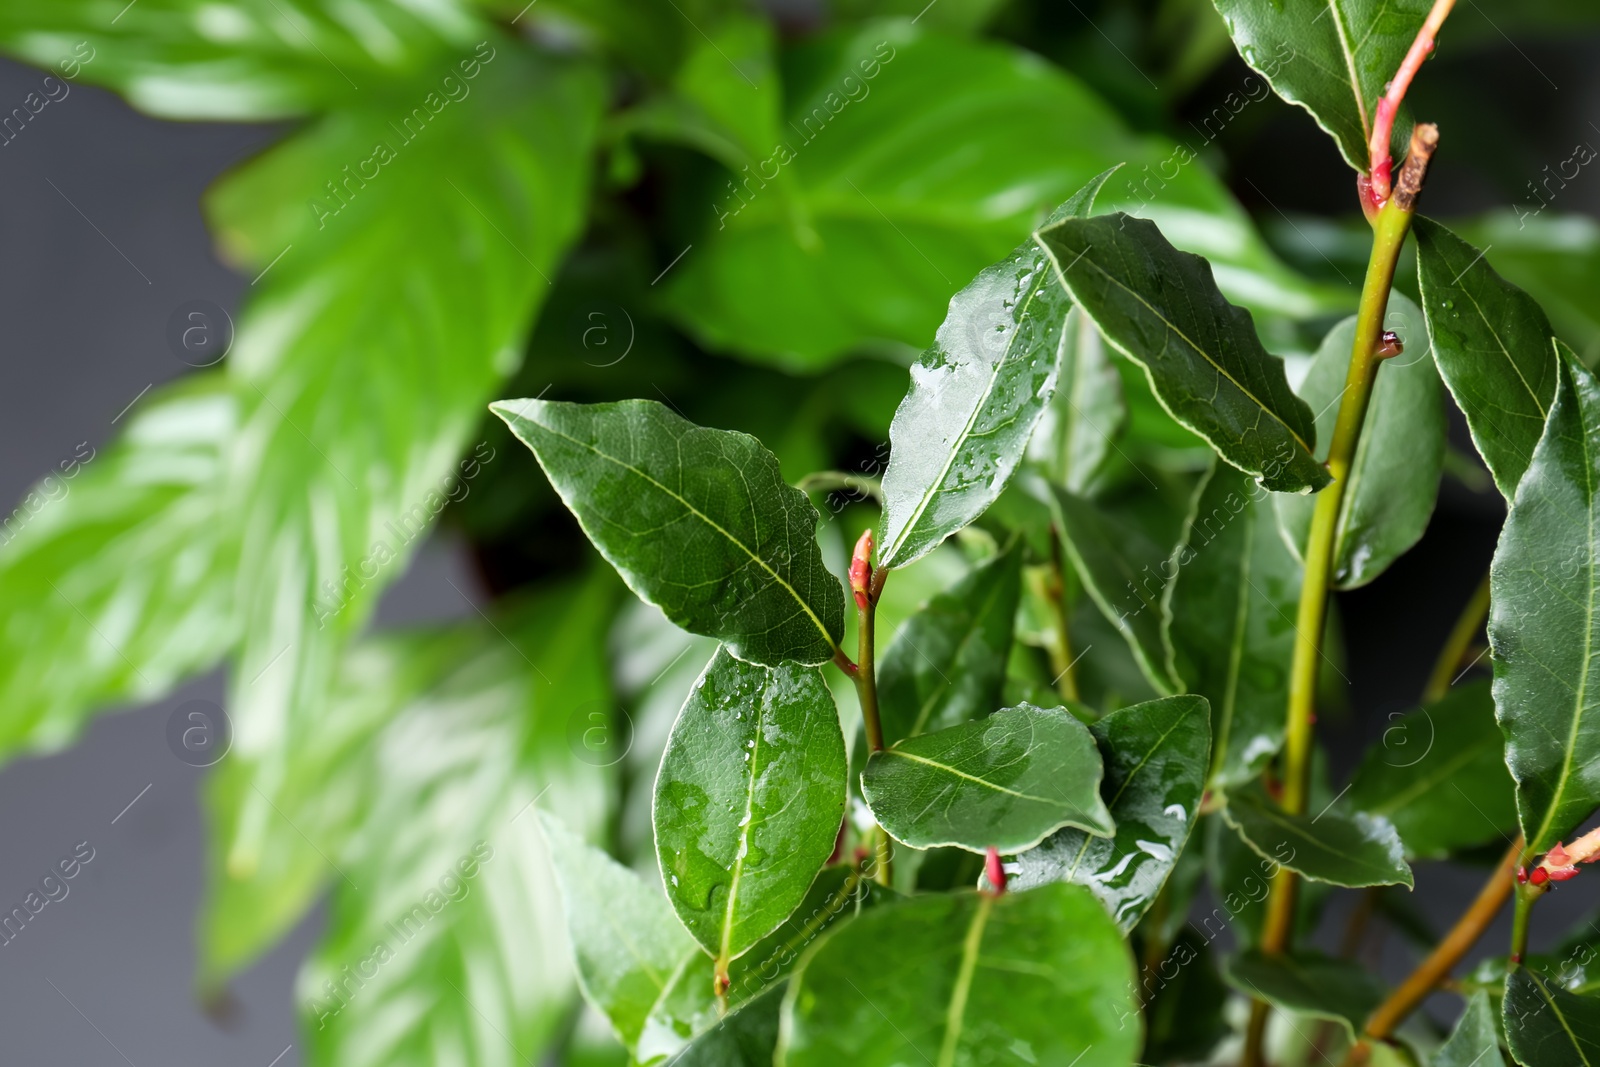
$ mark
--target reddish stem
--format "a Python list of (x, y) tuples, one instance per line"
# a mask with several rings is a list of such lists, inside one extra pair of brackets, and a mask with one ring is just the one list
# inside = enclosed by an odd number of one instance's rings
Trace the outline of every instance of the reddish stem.
[(1373, 209), (1382, 205), (1390, 196), (1393, 162), (1390, 150), (1394, 121), (1400, 105), (1418, 69), (1434, 48), (1438, 31), (1454, 6), (1455, 0), (1435, 0), (1434, 5), (1395, 76), (1389, 83), (1384, 96), (1377, 105), (1369, 146), (1371, 168), (1361, 185), (1364, 208)]

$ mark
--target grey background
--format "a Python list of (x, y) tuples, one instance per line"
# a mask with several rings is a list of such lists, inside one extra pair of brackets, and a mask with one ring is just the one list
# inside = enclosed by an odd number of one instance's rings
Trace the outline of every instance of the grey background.
[[(206, 1016), (193, 997), (194, 925), (204, 880), (204, 834), (197, 793), (204, 773), (177, 760), (167, 748), (164, 725), (172, 708), (195, 697), (223, 702), (220, 670), (149, 707), (100, 715), (77, 744), (60, 754), (17, 760), (0, 774), (0, 911), (10, 911), (79, 841), (96, 850), (60, 902), (50, 903), (0, 955), (0, 1062), (33, 1067), (238, 1065), (288, 1067), (302, 1062), (291, 997), (293, 976), (323, 924), (320, 908), (232, 987), (237, 1008), (224, 1026)], [(174, 307), (198, 297), (234, 311), (250, 283), (216, 260), (198, 208), (202, 191), (219, 173), (278, 138), (277, 128), (159, 122), (135, 113), (111, 93), (74, 83), (67, 97), (49, 105), (0, 154), (0, 324), (6, 347), (0, 396), (0, 500), (10, 509), (37, 479), (85, 441), (98, 450), (114, 437), (125, 409), (145, 390), (189, 371), (168, 348), (164, 330)], [(434, 540), (386, 597), (378, 614), (384, 624), (459, 616), (471, 610), (451, 584), (472, 591), (476, 582), (459, 546)], [(8, 110), (39, 85), (40, 72), (0, 60), (0, 110)]]

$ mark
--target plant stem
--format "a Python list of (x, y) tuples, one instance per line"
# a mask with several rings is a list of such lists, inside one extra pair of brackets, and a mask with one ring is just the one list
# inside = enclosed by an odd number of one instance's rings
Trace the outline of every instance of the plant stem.
[[(852, 677), (855, 683), (869, 749), (873, 754), (885, 748), (878, 706), (875, 673), (875, 608), (888, 574), (886, 568), (871, 572), (863, 600), (858, 603), (858, 657)], [(874, 830), (876, 859), (874, 879), (886, 887), (892, 885), (892, 848), (887, 833), (878, 825)]]
[(853, 474), (847, 472), (827, 470), (810, 473), (803, 477), (795, 486), (804, 492), (825, 492), (848, 491), (864, 497), (868, 497), (882, 504), (882, 490), (879, 480), (869, 476)]
[(1520, 836), (1503, 856), (1473, 902), (1444, 937), (1403, 983), (1392, 992), (1368, 1018), (1362, 1039), (1352, 1046), (1344, 1061), (1348, 1067), (1366, 1062), (1372, 1041), (1387, 1039), (1404, 1019), (1434, 990), (1479, 938), (1501, 909), (1515, 884), (1515, 873), (1524, 849), (1524, 841)]
[(1080, 698), (1074, 669), (1075, 663), (1071, 648), (1068, 614), (1065, 596), (1065, 570), (1059, 529), (1053, 525), (1050, 532), (1051, 546), (1051, 577), (1046, 593), (1054, 614), (1054, 639), (1052, 651), (1052, 668), (1057, 671), (1056, 685), (1063, 700), (1077, 702)]
[(1533, 903), (1548, 891), (1550, 885), (1536, 886), (1531, 883), (1518, 884), (1514, 906), (1513, 925), (1510, 950), (1510, 967), (1513, 971), (1522, 964), (1525, 958), (1529, 931), (1529, 922)]
[(1474, 639), (1483, 627), (1488, 614), (1490, 591), (1489, 577), (1486, 573), (1445, 641), (1422, 695), (1423, 704), (1431, 704), (1443, 698), (1449, 691), (1461, 662)]

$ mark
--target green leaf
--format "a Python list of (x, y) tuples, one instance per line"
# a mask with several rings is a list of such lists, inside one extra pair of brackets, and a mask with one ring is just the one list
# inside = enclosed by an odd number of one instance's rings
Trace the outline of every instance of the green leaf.
[(1261, 347), (1250, 313), (1228, 302), (1216, 286), (1210, 265), (1200, 257), (1174, 249), (1152, 221), (1119, 214), (1063, 220), (1041, 230), (1035, 237), (1051, 255), (1064, 284), (1111, 344), (1144, 367), (1156, 396), (1177, 421), (1206, 439), (1227, 462), (1259, 478), (1269, 490), (1302, 492), (1326, 486), (1330, 477), (1312, 455), (1316, 429), (1310, 409), (1290, 391), (1282, 363)]
[[(879, 558), (883, 567), (901, 567), (916, 560), (983, 513), (1005, 488), (1054, 392), (1062, 358), (1069, 299), (1055, 281), (1048, 257), (1029, 239), (1004, 260), (986, 268), (953, 298), (933, 344), (911, 369), (911, 385), (890, 427), (891, 457), (883, 479), (884, 519)], [(1113, 172), (1099, 174), (1057, 210), (1056, 217), (1087, 216), (1095, 196)]]
[(1060, 517), (1059, 526), (1067, 556), (1096, 606), (1127, 642), (1142, 671), (1158, 693), (1171, 694), (1176, 688), (1168, 673), (1167, 655), (1163, 640), (1163, 599), (1172, 552), (1154, 545), (1142, 531), (1118, 521), (1091, 503), (1052, 485), (1050, 496)]
[(1442, 858), (1456, 851), (1511, 836), (1517, 827), (1515, 788), (1504, 760), (1504, 738), (1495, 719), (1495, 707), (1487, 680), (1460, 686), (1436, 704), (1402, 715), (1393, 715), (1380, 744), (1371, 747), (1353, 777), (1348, 798), (1354, 809), (1389, 818), (1400, 835), (1409, 857)]
[(1517, 810), (1529, 850), (1542, 853), (1600, 807), (1600, 732), (1592, 727), (1600, 708), (1600, 681), (1594, 648), (1600, 641), (1600, 619), (1594, 607), (1600, 595), (1600, 544), (1593, 533), (1600, 518), (1600, 383), (1569, 356), (1563, 360), (1555, 402), (1530, 464), (1517, 489), (1491, 568), (1490, 642), (1495, 662), (1494, 697), (1506, 743), (1506, 761), (1517, 784)]
[(1550, 325), (1542, 309), (1532, 298), (1500, 277), (1483, 259), (1483, 254), (1434, 221), (1419, 216), (1413, 224), (1418, 246), (1418, 282), (1436, 362), (1445, 383), (1465, 416), (1475, 444), (1508, 501), (1531, 461), (1556, 392), (1557, 364)]
[(1205, 698), (1185, 695), (1160, 699), (1111, 712), (1090, 726), (1106, 766), (1101, 792), (1116, 829), (1114, 837), (1091, 836), (1078, 829), (1063, 829), (1017, 858), (1014, 888), (1022, 889), (1052, 881), (1074, 882), (1088, 887), (1102, 902), (1124, 932), (1131, 931), (1162, 889), (1189, 839), (1205, 788), (1205, 772), (1210, 741), (1208, 709)]
[(1234, 988), (1250, 996), (1262, 999), (1283, 1011), (1343, 1023), (1352, 1039), (1364, 1028), (1366, 1019), (1383, 1000), (1384, 988), (1359, 965), (1309, 951), (1269, 956), (1254, 949), (1227, 960), (1223, 976)]
[(879, 662), (877, 686), (883, 735), (887, 744), (984, 717), (999, 706), (1021, 590), (1021, 550), (1014, 547), (976, 567), (947, 590), (936, 595), (900, 627)]
[[(465, 91), (458, 61), (480, 61), (473, 49), (483, 41), (486, 53), (507, 42), (464, 0), (446, 0), (428, 5), (368, 3), (349, 9), (307, 0), (251, 0), (210, 6), (190, 0), (144, 0), (108, 15), (107, 6), (90, 0), (61, 0), (47, 5), (6, 7), (0, 14), (0, 48), (69, 79), (75, 77), (116, 90), (142, 111), (171, 119), (254, 120), (290, 118), (336, 105), (346, 106), (420, 78), (440, 98)], [(393, 105), (398, 114), (424, 102), (420, 94)]]
[(21, 751), (49, 751), (74, 740), (91, 712), (106, 706), (148, 701), (219, 660), (238, 636), (231, 586), (238, 544), (218, 522), (226, 448), (237, 423), (238, 408), (222, 377), (212, 371), (157, 390), (134, 413), (120, 441), (98, 451), (85, 442), (26, 494), (6, 521), (0, 556), (0, 706), (0, 759)]
[(724, 967), (789, 918), (832, 851), (844, 812), (847, 773), (844, 742), (833, 699), (818, 670), (790, 664), (769, 668), (736, 660), (723, 648), (706, 667), (671, 731), (656, 782), (653, 818), (657, 853), (669, 900), (694, 938)]
[(986, 718), (907, 739), (870, 757), (863, 775), (863, 794), (882, 827), (898, 840), (917, 849), (949, 845), (980, 852), (991, 846), (1010, 854), (1032, 848), (1052, 832), (1068, 824), (1107, 837), (1116, 830), (1099, 792), (1103, 764), (1088, 729), (1064, 708), (1045, 709), (1023, 704), (998, 711)]
[(778, 1039), (784, 988), (780, 986), (768, 990), (717, 1021), (711, 1029), (698, 1037), (670, 1060), (673, 1067), (771, 1067)]
[[(897, 897), (892, 891), (870, 880), (859, 867), (832, 866), (824, 869), (810, 888), (803, 903), (782, 924), (729, 966), (725, 1007), (736, 1008), (782, 982), (806, 948), (833, 923), (860, 913), (863, 909)], [(689, 1042), (714, 1027), (726, 1010), (713, 991), (714, 961), (696, 946), (682, 960), (652, 1009), (635, 1051), (639, 1062), (647, 1064), (678, 1055)]]
[(1279, 534), (1271, 499), (1244, 474), (1215, 461), (1201, 484), (1175, 562), (1178, 566), (1165, 595), (1166, 637), (1171, 650), (1170, 670), (1179, 689), (1202, 694), (1210, 700), (1212, 749), (1210, 785), (1222, 789), (1254, 780), (1283, 743), (1289, 669), (1293, 651), (1302, 568)]
[(1558, 336), (1569, 342), (1588, 366), (1600, 355), (1600, 310), (1590, 296), (1600, 282), (1600, 223), (1588, 215), (1572, 213), (1542, 216), (1519, 209), (1492, 212), (1471, 220), (1454, 220), (1450, 230), (1476, 247), (1483, 247), (1492, 266), (1510, 283), (1538, 295), (1539, 306), (1548, 314)]
[(619, 1039), (629, 1048), (635, 1044), (651, 1010), (683, 956), (696, 946), (676, 920), (665, 898), (636, 874), (570, 831), (556, 817), (540, 814), (560, 891), (580, 987), (590, 1003), (609, 1019)]
[[(878, 22), (813, 37), (785, 52), (781, 138), (730, 185), (721, 173), (684, 201), (684, 211), (704, 218), (705, 231), (661, 282), (673, 313), (707, 344), (800, 371), (814, 371), (863, 349), (925, 349), (941, 321), (952, 292), (1025, 239), (1049, 210), (1106, 168), (1127, 161), (1130, 175), (1109, 191), (1122, 203), (1181, 227), (1187, 248), (1215, 259), (1226, 291), (1278, 316), (1306, 316), (1348, 306), (1348, 296), (1309, 285), (1286, 269), (1266, 247), (1243, 210), (1187, 146), (1131, 134), (1120, 117), (1072, 75), (1016, 47), (923, 31), (937, 9), (913, 27), (908, 20)], [(785, 193), (791, 172), (798, 202)], [(1146, 167), (1136, 187), (1132, 172)]]
[(1507, 1043), (1516, 1062), (1524, 1067), (1587, 1067), (1600, 1059), (1600, 998), (1569, 993), (1547, 977), (1523, 966), (1506, 976), (1503, 1015)]
[(1431, 5), (1428, 0), (1294, 0), (1268, 4), (1260, 0), (1214, 0), (1244, 60), (1267, 79), (1279, 96), (1306, 109), (1334, 139), (1348, 164), (1362, 173), (1369, 167), (1368, 146), (1376, 107), (1423, 24)]
[(1075, 1064), (1079, 1067), (1127, 1067), (1139, 1048), (1141, 1026), (1133, 994), (1134, 969), (1126, 944), (1098, 901), (1084, 888), (1060, 883), (998, 897), (968, 893), (925, 895), (870, 911), (829, 933), (801, 960), (785, 999), (776, 1064), (782, 1067), (881, 1067), (917, 1063), (967, 1067), (994, 1062), (1004, 1049), (1040, 1064)]
[(1286, 814), (1256, 785), (1229, 792), (1223, 814), (1229, 823), (1262, 858), (1282, 864), (1309, 879), (1347, 887), (1401, 884), (1412, 887), (1413, 880), (1398, 833), (1386, 819), (1364, 813), (1347, 816), (1326, 810), (1316, 816)]
[(1061, 371), (1057, 388), (1029, 445), (1028, 456), (1039, 464), (1049, 480), (1080, 496), (1090, 489), (1116, 447), (1115, 440), (1129, 420), (1120, 376), (1094, 323), (1075, 305), (1068, 313), (1064, 336)]
[[(1404, 353), (1385, 361), (1378, 373), (1360, 439), (1348, 477), (1337, 524), (1332, 578), (1335, 589), (1353, 589), (1370, 582), (1421, 539), (1432, 515), (1440, 483), (1447, 433), (1443, 394), (1435, 364), (1430, 355), (1423, 312), (1403, 294), (1391, 293), (1384, 325), (1398, 333), (1405, 345)], [(1345, 387), (1357, 322), (1353, 316), (1334, 327), (1325, 338), (1298, 393), (1317, 414), (1318, 439), (1331, 441)], [(1275, 502), (1289, 543), (1302, 556), (1315, 505), (1315, 497), (1282, 496)]]
[(1488, 994), (1481, 990), (1470, 994), (1466, 1008), (1447, 1040), (1434, 1054), (1430, 1062), (1431, 1067), (1503, 1067), (1499, 1052), (1499, 1039), (1493, 1011)]
[(502, 401), (490, 406), (529, 447), (594, 544), (637, 593), (686, 630), (721, 639), (735, 657), (771, 666), (790, 660), (820, 664), (832, 658), (845, 625), (841, 583), (825, 569), (815, 535), (819, 515), (804, 494), (784, 483), (775, 457), (749, 435), (695, 426), (653, 400), (584, 405), (530, 399)]

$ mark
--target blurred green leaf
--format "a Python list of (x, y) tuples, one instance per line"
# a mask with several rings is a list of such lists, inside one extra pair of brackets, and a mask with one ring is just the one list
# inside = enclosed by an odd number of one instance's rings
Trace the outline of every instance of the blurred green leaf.
[(670, 1060), (674, 1067), (771, 1067), (778, 1038), (784, 989), (780, 987), (768, 990), (719, 1019), (712, 1028), (696, 1038)]
[(694, 687), (671, 733), (655, 784), (654, 819), (656, 850), (668, 898), (686, 927), (723, 969), (786, 920), (800, 903), (834, 847), (845, 809), (847, 768), (844, 741), (833, 699), (819, 671), (791, 664), (770, 668), (738, 661), (725, 648), (718, 652)]
[(973, 569), (950, 588), (936, 595), (901, 625), (879, 661), (877, 686), (881, 723), (886, 744), (984, 717), (1000, 707), (1005, 668), (1013, 642), (1014, 623), (1021, 592), (1021, 549), (1014, 547)]
[[(1335, 536), (1332, 584), (1337, 589), (1355, 589), (1373, 580), (1421, 539), (1432, 516), (1440, 482), (1447, 432), (1443, 393), (1431, 351), (1422, 311), (1401, 293), (1391, 293), (1384, 325), (1398, 333), (1405, 345), (1404, 353), (1386, 360), (1379, 370), (1341, 504)], [(1344, 392), (1357, 323), (1353, 316), (1330, 330), (1298, 392), (1316, 414), (1318, 440), (1331, 441)], [(1275, 501), (1286, 539), (1302, 557), (1316, 498), (1284, 495)], [(1326, 446), (1317, 449), (1319, 457), (1326, 458)]]
[(1501, 278), (1485, 261), (1484, 255), (1437, 223), (1420, 216), (1413, 222), (1418, 244), (1418, 282), (1435, 358), (1443, 379), (1465, 416), (1475, 444), (1508, 501), (1533, 456), (1556, 392), (1557, 365), (1550, 326), (1542, 309), (1530, 296)]
[[(688, 210), (705, 212), (706, 233), (693, 240), (664, 282), (673, 312), (709, 344), (800, 371), (813, 371), (862, 348), (921, 349), (931, 340), (952, 291), (1017, 245), (1052, 206), (1114, 163), (1150, 168), (1137, 187), (1131, 177), (1107, 196), (1169, 224), (1191, 250), (1214, 257), (1227, 292), (1278, 315), (1307, 315), (1348, 304), (1349, 297), (1307, 284), (1274, 259), (1238, 205), (1186, 147), (1130, 134), (1114, 112), (1066, 72), (1013, 48), (922, 31), (901, 20), (823, 35), (791, 50), (784, 59), (784, 121), (779, 138), (729, 190), (721, 178)], [(799, 209), (765, 186), (792, 169), (802, 192)]]
[(1544, 976), (1527, 967), (1521, 967), (1506, 975), (1503, 1020), (1508, 1045), (1515, 1061), (1523, 1067), (1582, 1067), (1600, 1059), (1600, 998), (1569, 993)]
[(1429, 0), (1214, 0), (1244, 60), (1266, 78), (1280, 96), (1306, 109), (1334, 139), (1349, 165), (1363, 173), (1369, 166), (1368, 144), (1376, 108), (1432, 7)]
[[(55, 0), (51, 3), (0, 7), (0, 48), (30, 62), (116, 90), (139, 109), (164, 118), (249, 121), (295, 117), (333, 106), (361, 106), (369, 97), (391, 93), (419, 108), (430, 89), (440, 98), (462, 82), (457, 62), (478, 62), (473, 52), (480, 43), (505, 40), (466, 0), (442, 0), (424, 5), (363, 0), (337, 5), (311, 0), (236, 0), (227, 4), (182, 0), (146, 0), (120, 7), (95, 0)], [(418, 91), (408, 100), (407, 85)]]
[(542, 814), (542, 823), (562, 901), (579, 984), (590, 1003), (609, 1019), (619, 1039), (630, 1048), (637, 1042), (648, 1015), (684, 955), (695, 948), (693, 940), (677, 921), (666, 899), (638, 875), (568, 830), (557, 818)]
[(1041, 230), (1035, 237), (1050, 254), (1067, 288), (1112, 344), (1144, 367), (1157, 397), (1179, 422), (1207, 439), (1225, 460), (1260, 479), (1268, 489), (1299, 492), (1321, 488), (1329, 478), (1311, 454), (1317, 432), (1310, 409), (1290, 391), (1282, 364), (1263, 349), (1248, 312), (1229, 303), (1216, 286), (1209, 265), (1200, 257), (1176, 250), (1150, 221), (1120, 214), (1060, 221)]
[(1517, 827), (1515, 787), (1505, 764), (1505, 740), (1495, 719), (1495, 709), (1488, 681), (1464, 684), (1437, 703), (1392, 719), (1379, 744), (1370, 748), (1352, 779), (1348, 800), (1358, 810), (1382, 816), (1392, 821), (1411, 857), (1440, 859), (1458, 850), (1509, 837)]
[(1358, 964), (1328, 957), (1312, 951), (1270, 956), (1253, 949), (1227, 960), (1224, 966), (1224, 978), (1238, 991), (1263, 1000), (1288, 1013), (1331, 1020), (1343, 1024), (1351, 1040), (1364, 1028), (1366, 1019), (1383, 999), (1384, 988)]
[(1174, 562), (1178, 564), (1164, 602), (1170, 669), (1180, 689), (1204, 695), (1210, 701), (1212, 754), (1209, 785), (1223, 789), (1253, 780), (1283, 744), (1289, 670), (1295, 635), (1294, 621), (1300, 591), (1301, 567), (1279, 534), (1271, 498), (1240, 472), (1218, 461), (1203, 481)]
[(1316, 816), (1285, 814), (1257, 784), (1230, 791), (1223, 812), (1227, 821), (1262, 858), (1279, 863), (1311, 880), (1352, 888), (1394, 884), (1413, 885), (1412, 873), (1404, 858), (1404, 849), (1394, 826), (1382, 817), (1359, 813), (1349, 816), (1325, 810)]
[(1469, 995), (1466, 1008), (1447, 1040), (1435, 1053), (1431, 1061), (1431, 1067), (1502, 1067), (1503, 1063), (1499, 1050), (1499, 1038), (1491, 1004), (1487, 993), (1479, 991)]
[(1030, 849), (1061, 826), (1071, 825), (1108, 837), (1116, 830), (1099, 792), (1103, 763), (1088, 729), (1064, 708), (1043, 709), (1024, 704), (997, 711), (984, 719), (906, 738), (891, 748), (871, 754), (863, 776), (863, 794), (881, 826), (896, 839), (917, 849), (949, 845), (980, 852), (991, 846), (1006, 854)]
[(133, 415), (120, 441), (98, 452), (84, 442), (28, 493), (6, 519), (0, 557), (0, 707), (0, 759), (25, 750), (52, 751), (74, 740), (90, 714), (106, 706), (152, 699), (221, 659), (239, 635), (231, 584), (238, 549), (236, 535), (219, 518), (226, 451), (238, 420), (238, 408), (222, 375), (210, 371), (153, 392)]
[(1600, 709), (1596, 694), (1594, 645), (1600, 640), (1600, 622), (1592, 608), (1600, 578), (1600, 546), (1593, 533), (1600, 516), (1600, 383), (1568, 354), (1558, 368), (1554, 405), (1507, 517), (1491, 568), (1490, 644), (1494, 654), (1496, 715), (1506, 739), (1505, 760), (1516, 780), (1519, 821), (1531, 852), (1543, 852), (1600, 808), (1600, 733), (1591, 726)]
[(939, 1062), (964, 1067), (992, 1060), (1000, 1050), (1024, 1049), (1040, 1064), (1077, 1063), (1078, 1067), (1127, 1067), (1139, 1049), (1140, 1027), (1133, 997), (1134, 972), (1126, 944), (1098, 901), (1083, 887), (1058, 883), (998, 897), (968, 893), (924, 895), (872, 910), (828, 933), (802, 960), (785, 999), (777, 1060), (787, 1067), (891, 1067), (898, 1064)]
[(1081, 495), (1090, 491), (1129, 419), (1120, 375), (1095, 324), (1075, 305), (1068, 313), (1062, 349), (1061, 370), (1057, 388), (1029, 444), (1028, 457), (1039, 465), (1050, 481), (1060, 484), (1069, 491)]
[(1062, 829), (1017, 858), (1016, 890), (1055, 880), (1086, 885), (1105, 905), (1123, 931), (1131, 931), (1162, 889), (1188, 841), (1204, 791), (1210, 735), (1207, 703), (1203, 697), (1185, 695), (1165, 698), (1113, 711), (1089, 726), (1104, 762), (1105, 774), (1100, 790), (1115, 826), (1115, 837), (1092, 836), (1078, 829)]
[(594, 544), (645, 601), (660, 605), (672, 621), (690, 631), (719, 638), (739, 658), (770, 665), (792, 660), (821, 664), (832, 658), (844, 631), (844, 597), (838, 580), (825, 569), (815, 539), (817, 512), (802, 492), (784, 484), (773, 454), (749, 435), (695, 426), (652, 400), (587, 405), (523, 399), (496, 402), (492, 408), (533, 453)]

